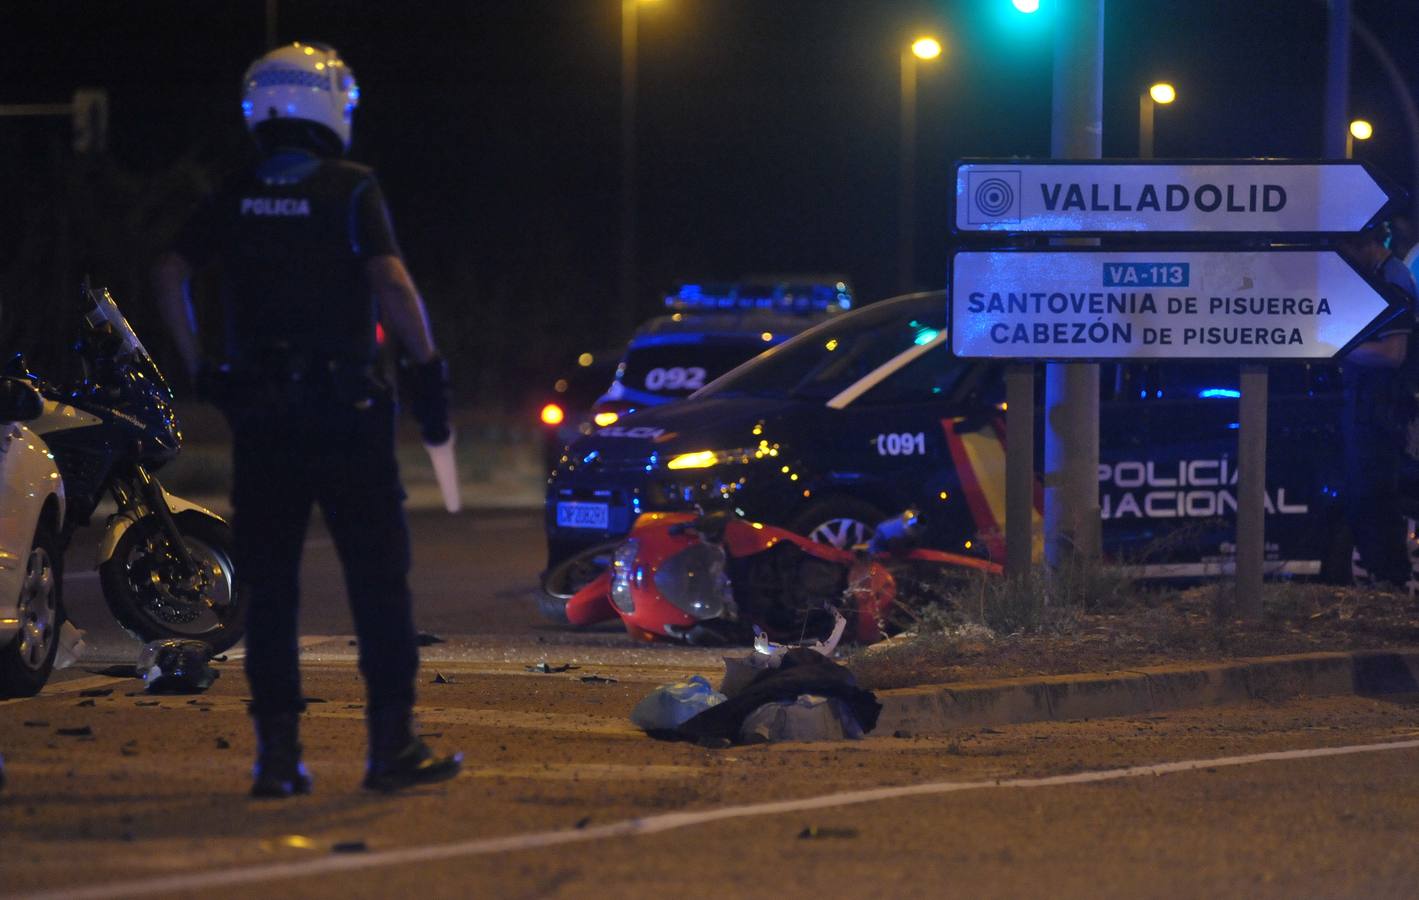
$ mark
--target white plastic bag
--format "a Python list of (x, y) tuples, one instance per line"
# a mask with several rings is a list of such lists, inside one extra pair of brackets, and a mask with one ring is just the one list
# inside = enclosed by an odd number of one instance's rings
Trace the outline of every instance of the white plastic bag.
[(714, 690), (704, 676), (696, 675), (686, 680), (659, 686), (636, 705), (631, 714), (631, 722), (645, 731), (664, 731), (673, 730), (699, 713), (725, 701), (726, 696)]

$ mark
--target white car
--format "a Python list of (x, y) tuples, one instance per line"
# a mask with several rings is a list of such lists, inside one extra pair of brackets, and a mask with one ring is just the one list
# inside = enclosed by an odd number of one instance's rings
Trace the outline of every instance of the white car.
[(63, 485), (48, 447), (22, 422), (37, 418), (43, 408), (40, 396), (25, 380), (0, 376), (0, 697), (28, 696), (37, 693), (46, 683), (55, 662), (64, 615), (61, 591), (62, 558), (59, 544), (65, 507)]

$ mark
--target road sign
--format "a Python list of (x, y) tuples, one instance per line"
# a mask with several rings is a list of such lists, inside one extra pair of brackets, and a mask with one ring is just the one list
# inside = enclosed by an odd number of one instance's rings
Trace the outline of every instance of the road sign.
[(1357, 232), (1378, 216), (1391, 198), (1362, 163), (1348, 161), (1319, 163), (1257, 160), (1216, 163), (1149, 162), (1105, 163), (1082, 161), (1022, 162), (964, 162), (957, 165), (955, 227), (958, 232), (1101, 234), (1124, 232), (1177, 233), (1323, 234)]
[(950, 298), (951, 347), (957, 356), (1020, 359), (1302, 360), (1331, 358), (1407, 307), (1393, 305), (1334, 251), (1301, 250), (1181, 252), (1065, 249), (1046, 251), (959, 252), (953, 257)]

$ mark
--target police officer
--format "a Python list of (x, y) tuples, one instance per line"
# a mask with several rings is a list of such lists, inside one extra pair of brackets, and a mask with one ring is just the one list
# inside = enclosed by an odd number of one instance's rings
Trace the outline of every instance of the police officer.
[[(258, 58), (245, 73), (242, 108), (263, 157), (253, 169), (240, 173), (199, 210), (155, 269), (161, 313), (200, 392), (224, 409), (233, 433), (236, 572), (249, 598), (245, 663), (258, 746), (252, 795), (281, 797), (310, 791), (311, 781), (300, 757), (298, 723), (304, 704), (297, 660), (298, 568), (311, 505), (318, 502), (341, 561), (358, 639), (360, 668), (366, 682), (369, 747), (365, 788), (388, 790), (454, 777), (462, 755), (438, 756), (416, 736), (411, 718), (418, 657), (407, 576), (411, 553), (395, 457), (393, 396), (376, 369), (376, 322), (381, 318), (413, 361), (413, 409), (427, 443), (448, 439), (446, 368), (434, 345), (424, 305), (402, 261), (374, 172), (343, 159), (359, 94), (353, 73), (328, 45), (293, 43)], [(220, 259), (228, 365), (218, 368), (203, 361), (188, 289), (193, 268)]]
[(1341, 249), (1353, 263), (1373, 280), (1390, 299), (1403, 305), (1407, 312), (1389, 322), (1365, 342), (1352, 349), (1343, 359), (1344, 396), (1343, 429), (1347, 517), (1361, 563), (1377, 584), (1400, 589), (1410, 580), (1411, 565), (1406, 546), (1406, 526), (1398, 503), (1400, 472), (1408, 425), (1415, 412), (1414, 403), (1419, 357), (1415, 344), (1416, 284), (1406, 265), (1386, 248), (1387, 227), (1382, 223), (1342, 242)]

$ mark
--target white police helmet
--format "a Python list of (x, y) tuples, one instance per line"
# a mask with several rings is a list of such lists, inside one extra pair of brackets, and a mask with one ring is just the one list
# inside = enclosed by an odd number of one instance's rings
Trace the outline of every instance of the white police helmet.
[(275, 120), (294, 119), (316, 124), (331, 131), (343, 149), (349, 149), (352, 114), (358, 103), (359, 91), (354, 75), (332, 47), (320, 44), (296, 42), (268, 52), (250, 65), (244, 75), (242, 109), (248, 129), (255, 132), (262, 123)]

